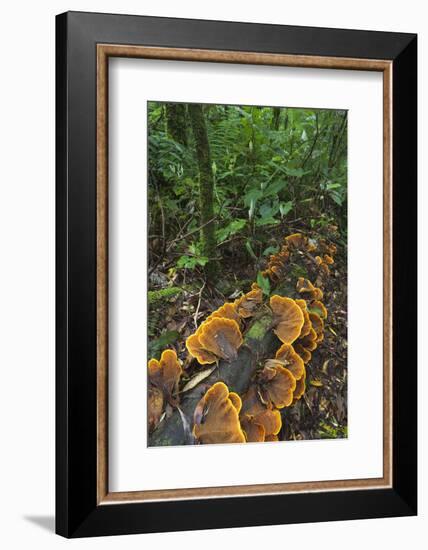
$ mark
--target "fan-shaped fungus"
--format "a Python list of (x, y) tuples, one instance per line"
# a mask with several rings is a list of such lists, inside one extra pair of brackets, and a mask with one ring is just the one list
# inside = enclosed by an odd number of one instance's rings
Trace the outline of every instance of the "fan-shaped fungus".
[(157, 425), (161, 417), (166, 402), (171, 402), (175, 393), (182, 373), (182, 369), (180, 363), (174, 350), (166, 350), (161, 354), (161, 360), (151, 359), (148, 364), (148, 376), (149, 380), (148, 399), (148, 424), (150, 433)]
[(225, 318), (235, 320), (239, 325), (240, 321), (240, 317), (237, 310), (235, 303), (226, 303), (207, 317), (206, 321), (210, 320), (210, 319), (219, 317), (220, 318)]
[(304, 369), (304, 373), (300, 379), (296, 381), (296, 387), (293, 394), (293, 402), (294, 402), (300, 399), (303, 395), (305, 391), (306, 379), (306, 369)]
[(261, 272), (264, 276), (268, 276), (272, 279), (279, 279), (285, 272), (285, 265), (289, 257), (290, 253), (288, 249), (288, 245), (284, 244), (281, 249), (277, 254), (270, 256), (266, 271)]
[(310, 361), (312, 356), (311, 352), (298, 342), (295, 342), (293, 346), (296, 352), (302, 359), (305, 364), (309, 362)]
[(304, 318), (304, 323), (302, 327), (301, 332), (299, 336), (300, 337), (306, 336), (310, 331), (312, 327), (311, 320), (310, 322), (309, 314), (306, 301), (302, 299), (296, 299), (295, 302), (300, 308), (302, 311)]
[(209, 364), (216, 363), (217, 359), (216, 355), (203, 348), (202, 344), (200, 343), (199, 336), (200, 332), (199, 329), (195, 333), (187, 338), (186, 343), (186, 347), (189, 353), (194, 357), (195, 357), (200, 364)]
[(222, 382), (217, 382), (209, 388), (197, 405), (194, 412), (194, 422), (193, 433), (198, 443), (205, 444), (228, 443), (245, 443), (245, 437), (240, 425), (238, 409), (240, 409), (238, 402), (239, 396), (232, 393), (232, 398), (226, 385)]
[(303, 235), (300, 233), (296, 233), (286, 237), (285, 240), (288, 245), (294, 248), (296, 248), (305, 249), (307, 244), (307, 238)]
[(312, 328), (307, 336), (304, 337), (298, 340), (297, 343), (298, 344), (302, 345), (305, 349), (311, 352), (315, 350), (317, 347), (317, 334), (313, 328)]
[(334, 264), (334, 260), (330, 255), (326, 254), (324, 254), (323, 258), (324, 262), (328, 265), (330, 265)]
[(337, 247), (333, 243), (329, 244), (325, 239), (320, 239), (320, 247), (325, 253), (331, 257), (335, 255), (337, 251)]
[(303, 294), (305, 299), (310, 300), (320, 300), (324, 297), (321, 289), (317, 288), (307, 279), (300, 277), (297, 282), (296, 288), (299, 293)]
[(291, 344), (283, 344), (277, 351), (275, 359), (281, 362), (282, 366), (286, 367), (292, 374), (296, 380), (299, 380), (303, 375), (305, 371), (303, 359), (298, 355)]
[(247, 442), (261, 442), (266, 440), (266, 437), (275, 436), (278, 434), (282, 426), (282, 421), (280, 412), (275, 409), (268, 409), (262, 404), (257, 394), (256, 387), (252, 385), (243, 398), (243, 402), (241, 414), (241, 425), (246, 437)]
[(148, 422), (149, 432), (152, 432), (159, 422), (163, 411), (164, 403), (164, 398), (162, 390), (152, 385), (150, 385), (148, 392)]
[(161, 390), (167, 398), (172, 396), (175, 391), (182, 373), (182, 369), (180, 363), (174, 350), (166, 350), (161, 354), (161, 360), (151, 359), (148, 364), (148, 376), (151, 384)]
[(259, 394), (262, 400), (266, 405), (280, 409), (288, 406), (292, 403), (294, 391), (296, 387), (296, 380), (289, 370), (279, 365), (273, 366), (265, 366), (258, 376), (259, 388)]
[(322, 302), (318, 300), (316, 300), (310, 303), (310, 312), (312, 312), (318, 314), (322, 319), (326, 319), (328, 314), (327, 310)]
[(247, 293), (240, 298), (235, 301), (237, 311), (240, 317), (244, 318), (248, 318), (253, 316), (259, 304), (261, 304), (263, 299), (263, 292), (261, 288), (255, 283), (253, 283), (251, 291)]
[(190, 336), (186, 341), (186, 346), (190, 354), (197, 359), (200, 364), (208, 364), (216, 362), (220, 358), (229, 361), (236, 359), (237, 355), (237, 351), (243, 342), (242, 335), (236, 320), (224, 318), (215, 317), (206, 320), (198, 329), (195, 334)]
[(314, 332), (315, 330), (316, 336), (316, 341), (317, 343), (322, 341), (324, 337), (324, 323), (322, 319), (317, 313), (311, 312), (310, 311), (309, 316), (309, 317), (311, 321)]
[(214, 318), (202, 324), (199, 336), (200, 343), (204, 349), (227, 361), (235, 360), (237, 356), (237, 351), (243, 342), (242, 334), (236, 321), (230, 319), (220, 318)]
[(240, 397), (237, 393), (233, 392), (229, 392), (229, 396), (228, 396), (233, 406), (234, 406), (238, 413), (240, 413), (242, 406), (242, 401)]
[(293, 299), (276, 295), (273, 295), (270, 300), (270, 306), (274, 315), (275, 330), (274, 331), (278, 338), (284, 343), (290, 344), (299, 337), (304, 323), (304, 316), (301, 309)]

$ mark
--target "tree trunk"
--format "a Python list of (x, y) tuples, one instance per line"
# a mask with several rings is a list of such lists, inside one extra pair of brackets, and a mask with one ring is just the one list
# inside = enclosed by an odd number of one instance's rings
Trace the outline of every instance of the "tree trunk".
[(281, 111), (280, 107), (273, 107), (273, 111), (272, 126), (274, 130), (279, 130), (280, 121), (280, 117)]
[(201, 238), (203, 246), (203, 255), (209, 258), (209, 260), (205, 267), (207, 279), (211, 282), (215, 282), (218, 271), (216, 256), (216, 245), (214, 213), (214, 179), (212, 171), (211, 156), (205, 119), (202, 106), (199, 104), (189, 104), (188, 109), (195, 141), (196, 151), (199, 173), (199, 191), (200, 213), (200, 221), (203, 226), (201, 230)]
[(187, 146), (186, 123), (186, 105), (177, 103), (165, 103), (166, 116), (167, 128), (168, 135), (178, 143), (184, 146)]

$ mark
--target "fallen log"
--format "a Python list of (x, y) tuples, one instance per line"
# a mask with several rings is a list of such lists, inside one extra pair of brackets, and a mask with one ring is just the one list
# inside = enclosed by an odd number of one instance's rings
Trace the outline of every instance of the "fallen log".
[[(190, 431), (193, 425), (193, 415), (196, 405), (209, 387), (216, 382), (222, 381), (228, 386), (229, 390), (242, 395), (248, 388), (251, 380), (257, 369), (262, 365), (264, 360), (270, 357), (274, 357), (276, 351), (281, 343), (272, 331), (272, 311), (265, 306), (257, 318), (255, 318), (244, 335), (244, 343), (239, 350), (237, 359), (231, 362), (221, 361), (212, 373), (194, 388), (182, 394), (179, 405), (181, 412), (175, 407), (170, 416), (164, 418), (149, 437), (149, 446), (176, 446), (192, 443)], [(288, 285), (274, 291), (281, 295), (295, 295), (295, 289)], [(186, 429), (184, 425), (188, 425), (190, 429)]]

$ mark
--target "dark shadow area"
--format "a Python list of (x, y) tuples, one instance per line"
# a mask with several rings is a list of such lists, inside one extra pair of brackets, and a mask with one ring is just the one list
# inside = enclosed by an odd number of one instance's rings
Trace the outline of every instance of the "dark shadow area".
[(55, 533), (55, 520), (54, 516), (33, 516), (29, 515), (31, 516), (24, 516), (23, 520), (24, 519), (42, 528), (43, 529), (53, 533), (54, 531)]

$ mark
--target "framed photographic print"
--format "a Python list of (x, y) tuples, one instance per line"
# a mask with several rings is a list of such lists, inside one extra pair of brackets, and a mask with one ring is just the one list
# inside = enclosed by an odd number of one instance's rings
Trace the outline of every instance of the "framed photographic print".
[(413, 515), (417, 510), (416, 441), (416, 35), (406, 34), (71, 12), (57, 16), (57, 528), (59, 535), (72, 537)]

